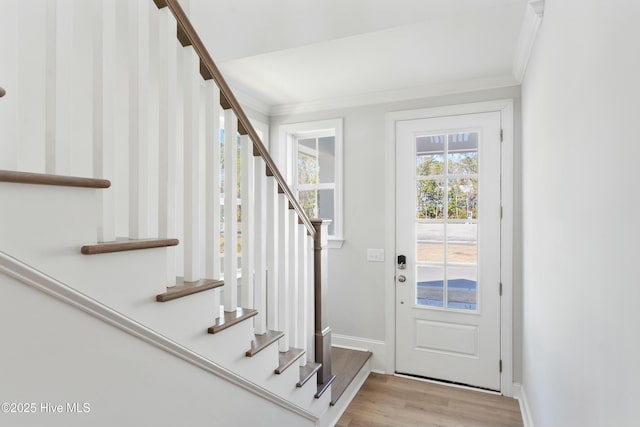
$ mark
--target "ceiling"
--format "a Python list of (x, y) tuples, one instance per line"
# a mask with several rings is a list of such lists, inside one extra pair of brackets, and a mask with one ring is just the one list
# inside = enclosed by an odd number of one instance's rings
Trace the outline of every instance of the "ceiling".
[(512, 72), (518, 38), (527, 0), (195, 0), (191, 0), (191, 16), (197, 30), (229, 83), (256, 106), (267, 112), (289, 105), (344, 101), (345, 105), (357, 98), (384, 99), (426, 96), (444, 88), (470, 90), (517, 84)]

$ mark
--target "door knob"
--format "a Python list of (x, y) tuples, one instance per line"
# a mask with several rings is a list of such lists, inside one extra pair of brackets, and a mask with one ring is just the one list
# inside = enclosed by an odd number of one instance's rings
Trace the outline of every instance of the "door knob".
[(400, 283), (404, 283), (406, 281), (406, 277), (404, 275), (400, 275), (399, 277), (398, 275), (398, 280)]

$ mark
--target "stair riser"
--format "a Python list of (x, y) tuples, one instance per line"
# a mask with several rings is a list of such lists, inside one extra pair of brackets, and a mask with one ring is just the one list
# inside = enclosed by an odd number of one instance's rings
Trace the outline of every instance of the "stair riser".
[(4, 200), (0, 215), (0, 249), (13, 256), (55, 277), (62, 278), (68, 273), (69, 266), (77, 262), (80, 257), (80, 247), (87, 242), (95, 241), (97, 225), (96, 210), (97, 190), (91, 189), (45, 186), (26, 184), (0, 183), (0, 200)]

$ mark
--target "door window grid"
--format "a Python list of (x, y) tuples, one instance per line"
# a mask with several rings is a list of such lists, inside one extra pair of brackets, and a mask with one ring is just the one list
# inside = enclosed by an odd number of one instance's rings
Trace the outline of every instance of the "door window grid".
[[(478, 139), (480, 133), (476, 132), (454, 132), (419, 136), (415, 138), (417, 203), (416, 208), (416, 292), (415, 297), (418, 304), (431, 308), (478, 311), (477, 259)], [(421, 237), (428, 237), (425, 243)]]

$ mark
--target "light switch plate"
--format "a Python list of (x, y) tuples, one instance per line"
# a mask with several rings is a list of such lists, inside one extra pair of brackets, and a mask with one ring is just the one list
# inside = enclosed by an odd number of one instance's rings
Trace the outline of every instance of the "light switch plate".
[(384, 262), (384, 249), (367, 249), (367, 260), (370, 262)]

